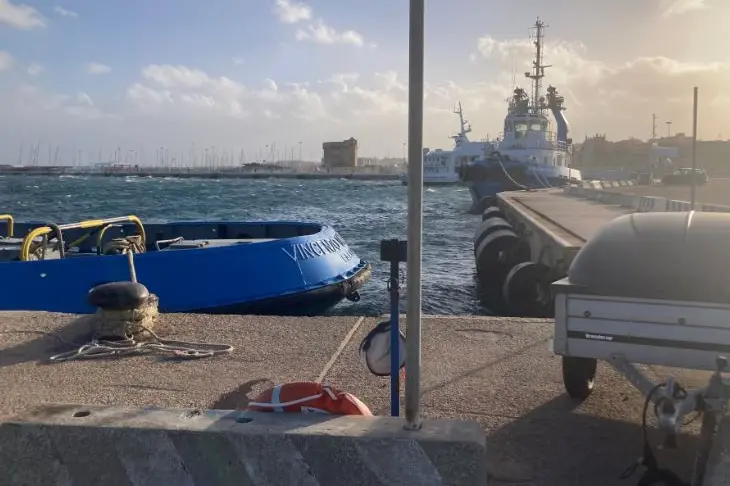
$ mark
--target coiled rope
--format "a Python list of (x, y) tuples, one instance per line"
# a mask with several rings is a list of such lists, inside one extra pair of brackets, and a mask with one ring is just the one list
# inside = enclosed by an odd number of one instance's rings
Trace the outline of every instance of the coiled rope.
[(52, 362), (60, 362), (78, 359), (85, 359), (118, 356), (136, 355), (154, 352), (169, 354), (182, 359), (196, 359), (231, 353), (234, 347), (230, 345), (187, 342), (174, 340), (162, 340), (154, 331), (142, 324), (138, 325), (153, 338), (148, 341), (137, 341), (132, 335), (122, 340), (95, 339), (90, 342), (74, 350), (54, 355), (48, 359)]
[(133, 235), (114, 239), (113, 239), (103, 247), (103, 254), (107, 255), (111, 253), (126, 254), (130, 252), (139, 254), (140, 253), (144, 253), (146, 249), (141, 235)]

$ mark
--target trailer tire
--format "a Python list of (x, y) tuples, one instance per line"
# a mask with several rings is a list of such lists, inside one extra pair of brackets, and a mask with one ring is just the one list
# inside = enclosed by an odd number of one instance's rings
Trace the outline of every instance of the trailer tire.
[(597, 360), (593, 358), (574, 357), (562, 356), (562, 367), (563, 383), (566, 391), (570, 397), (576, 400), (583, 401), (587, 399), (593, 390), (597, 367)]

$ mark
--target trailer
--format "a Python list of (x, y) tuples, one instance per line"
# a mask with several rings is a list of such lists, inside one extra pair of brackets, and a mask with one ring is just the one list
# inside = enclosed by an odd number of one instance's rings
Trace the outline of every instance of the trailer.
[[(587, 399), (594, 387), (598, 359), (607, 362), (630, 381), (645, 397), (643, 424), (645, 430), (649, 404), (653, 402), (658, 428), (664, 433), (664, 447), (676, 446), (676, 438), (687, 414), (695, 412), (703, 415), (701, 434), (691, 486), (703, 486), (710, 452), (730, 396), (730, 381), (722, 374), (728, 370), (730, 352), (730, 214), (697, 212), (639, 213), (622, 216), (605, 225), (577, 254), (568, 271), (568, 276), (552, 284), (551, 289), (555, 297), (555, 325), (552, 351), (562, 357), (563, 384), (568, 394), (578, 401)], [(661, 383), (653, 383), (637, 365), (650, 365), (710, 371), (706, 386), (691, 389), (683, 387), (674, 376)], [(644, 433), (643, 465), (647, 468), (641, 485), (687, 485), (669, 471), (659, 468)]]

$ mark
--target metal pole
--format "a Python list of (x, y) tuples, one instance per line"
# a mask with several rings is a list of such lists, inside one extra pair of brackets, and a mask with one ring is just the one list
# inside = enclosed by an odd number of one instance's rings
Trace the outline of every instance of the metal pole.
[(423, 178), (423, 110), (424, 88), (424, 34), (425, 0), (410, 0), (409, 26), (409, 106), (408, 129), (408, 233), (407, 278), (407, 350), (405, 404), (406, 429), (417, 429), (421, 428), (420, 405), (421, 323), (421, 289)]
[(390, 331), (391, 355), (391, 416), (395, 417), (399, 417), (400, 399), (400, 357), (401, 353), (400, 342), (399, 315), (399, 264), (398, 260), (392, 260), (390, 270), (391, 312), (390, 321), (391, 327)]
[(698, 112), (698, 87), (694, 87), (693, 112), (693, 124), (692, 147), (692, 168), (691, 191), (691, 210), (695, 210), (696, 186), (696, 176), (695, 172), (696, 168), (696, 150), (697, 134)]

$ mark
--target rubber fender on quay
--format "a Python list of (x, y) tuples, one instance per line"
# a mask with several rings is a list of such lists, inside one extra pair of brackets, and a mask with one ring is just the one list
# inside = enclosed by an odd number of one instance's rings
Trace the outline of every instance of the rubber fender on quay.
[(482, 214), (487, 207), (496, 205), (496, 196), (485, 196), (478, 201), (473, 209), (475, 214)]
[(355, 396), (332, 387), (314, 382), (291, 382), (269, 388), (261, 393), (247, 405), (247, 410), (261, 412), (323, 413), (324, 414), (374, 416), (369, 408)]
[(476, 293), (481, 305), (496, 315), (506, 315), (509, 311), (509, 307), (503, 298), (501, 290), (504, 280), (510, 267), (500, 267), (478, 277), (476, 283)]
[(477, 275), (481, 278), (486, 274), (500, 267), (505, 267), (509, 268), (513, 264), (511, 254), (515, 251), (519, 244), (519, 239), (516, 233), (510, 229), (499, 229), (491, 232), (483, 238), (478, 247), (475, 256)]
[(530, 261), (525, 261), (515, 265), (506, 276), (502, 289), (502, 294), (512, 313), (526, 317), (539, 317), (548, 318), (555, 314), (552, 298), (543, 303), (538, 287), (539, 284), (545, 282), (550, 273), (550, 268), (542, 263)]
[(475, 231), (473, 242), (473, 246), (474, 254), (476, 255), (481, 242), (490, 234), (496, 231), (507, 229), (513, 231), (512, 224), (501, 218), (494, 217), (483, 221), (478, 225)]
[(482, 216), (482, 222), (493, 217), (499, 217), (497, 218), (507, 219), (501, 209), (497, 206), (489, 206), (483, 211)]

